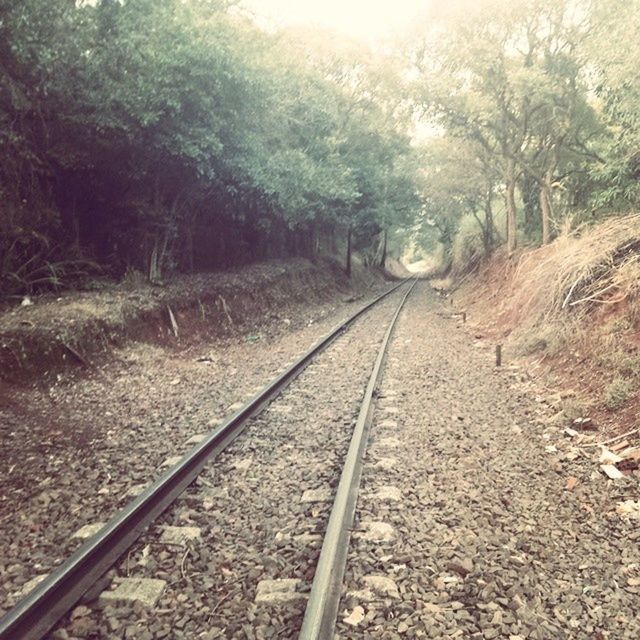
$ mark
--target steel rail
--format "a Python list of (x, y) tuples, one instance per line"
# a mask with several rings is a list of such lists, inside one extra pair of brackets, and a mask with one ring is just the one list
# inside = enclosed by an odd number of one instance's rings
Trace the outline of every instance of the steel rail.
[(416, 279), (402, 299), (389, 325), (381, 346), (367, 386), (344, 465), (325, 534), (321, 551), (298, 640), (333, 640), (338, 609), (341, 597), (341, 590), (348, 554), (351, 529), (353, 523), (364, 459), (374, 408), (373, 402), (386, 358), (388, 345), (399, 316), (408, 297), (416, 284)]
[(365, 305), (325, 337), (320, 340), (305, 354), (207, 436), (204, 441), (190, 450), (176, 466), (172, 467), (118, 513), (94, 536), (88, 540), (25, 597), (0, 620), (0, 640), (41, 640), (46, 634), (82, 597), (128, 549), (158, 516), (193, 482), (209, 459), (223, 450), (242, 432), (249, 419), (257, 414), (303, 371), (315, 356), (326, 348), (344, 332), (349, 326), (370, 309), (405, 284), (409, 277)]

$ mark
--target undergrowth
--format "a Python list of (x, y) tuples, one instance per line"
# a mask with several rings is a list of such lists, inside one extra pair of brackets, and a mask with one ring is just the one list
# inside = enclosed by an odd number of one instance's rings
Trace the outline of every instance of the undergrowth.
[(560, 318), (583, 317), (600, 305), (609, 306), (636, 299), (640, 288), (640, 215), (634, 214), (610, 219), (597, 225), (566, 232), (550, 244), (522, 254), (513, 277), (510, 305), (519, 311), (519, 315), (528, 326)]
[(623, 406), (627, 401), (631, 395), (634, 389), (634, 384), (633, 380), (619, 376), (616, 376), (612, 381), (605, 389), (603, 393), (603, 404), (610, 410), (616, 410)]

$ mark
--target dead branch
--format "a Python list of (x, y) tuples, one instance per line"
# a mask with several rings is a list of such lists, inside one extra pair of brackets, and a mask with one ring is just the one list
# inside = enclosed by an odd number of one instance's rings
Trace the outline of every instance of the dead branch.
[(70, 345), (63, 341), (62, 344), (67, 351), (79, 362), (83, 365), (88, 367), (90, 364), (79, 352)]
[(178, 325), (175, 317), (169, 305), (166, 306), (171, 326), (173, 332), (175, 337), (178, 338), (179, 333), (178, 329)]

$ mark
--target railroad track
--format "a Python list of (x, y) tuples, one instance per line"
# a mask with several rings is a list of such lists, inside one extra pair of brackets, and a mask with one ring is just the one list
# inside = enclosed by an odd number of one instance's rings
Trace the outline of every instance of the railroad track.
[(42, 639), (69, 610), (77, 604), (150, 526), (198, 477), (207, 462), (222, 452), (239, 436), (251, 419), (261, 413), (319, 354), (325, 350), (357, 320), (401, 287), (407, 288), (390, 322), (381, 344), (356, 421), (326, 533), (300, 636), (304, 638), (331, 638), (340, 596), (340, 585), (348, 547), (349, 529), (353, 519), (362, 459), (373, 409), (373, 398), (382, 370), (388, 342), (397, 318), (407, 297), (415, 284), (415, 280), (410, 284), (401, 283), (366, 305), (319, 342), (188, 453), (176, 466), (170, 469), (119, 513), (97, 534), (86, 542), (65, 562), (55, 570), (0, 620), (0, 640)]

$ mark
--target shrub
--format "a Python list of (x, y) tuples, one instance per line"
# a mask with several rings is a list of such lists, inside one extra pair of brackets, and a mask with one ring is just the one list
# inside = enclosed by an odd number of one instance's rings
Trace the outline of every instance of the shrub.
[(604, 405), (611, 410), (615, 410), (619, 408), (627, 401), (633, 390), (633, 384), (631, 380), (618, 376), (604, 389), (603, 399)]

